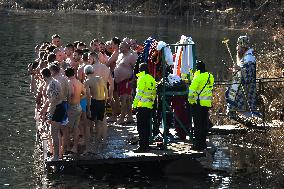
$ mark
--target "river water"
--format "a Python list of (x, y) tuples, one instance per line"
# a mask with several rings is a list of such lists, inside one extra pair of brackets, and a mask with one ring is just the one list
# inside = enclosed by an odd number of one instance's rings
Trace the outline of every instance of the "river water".
[[(35, 144), (36, 132), (33, 116), (34, 103), (29, 91), (29, 77), (27, 73), (27, 65), (35, 58), (34, 51), (34, 46), (43, 41), (48, 41), (53, 33), (61, 34), (63, 43), (71, 42), (78, 40), (88, 43), (95, 37), (105, 41), (110, 39), (114, 36), (136, 38), (141, 44), (148, 36), (153, 36), (168, 43), (176, 43), (182, 34), (191, 36), (196, 43), (197, 53), (198, 58), (203, 59), (207, 64), (209, 70), (213, 72), (216, 78), (222, 78), (226, 70), (220, 62), (222, 58), (227, 62), (231, 61), (222, 41), (224, 37), (230, 38), (230, 49), (234, 48), (237, 37), (248, 32), (241, 30), (234, 30), (214, 24), (198, 23), (191, 19), (169, 18), (156, 18), (125, 16), (110, 16), (83, 14), (56, 14), (52, 13), (30, 14), (1, 12), (0, 17), (0, 94), (0, 188), (127, 188), (225, 188), (254, 187), (251, 183), (238, 180), (238, 176), (213, 171), (199, 177), (194, 174), (186, 174), (167, 176), (140, 174), (138, 169), (132, 174), (125, 176), (119, 174), (111, 175), (107, 174), (101, 177), (96, 177), (92, 174), (50, 175), (45, 174), (38, 159), (38, 151)], [(230, 155), (218, 150), (213, 166), (229, 170), (232, 166)], [(260, 31), (249, 31), (254, 45), (262, 43), (264, 36)], [(215, 142), (220, 148), (225, 150), (229, 153), (228, 147), (218, 144), (223, 140), (215, 136)]]

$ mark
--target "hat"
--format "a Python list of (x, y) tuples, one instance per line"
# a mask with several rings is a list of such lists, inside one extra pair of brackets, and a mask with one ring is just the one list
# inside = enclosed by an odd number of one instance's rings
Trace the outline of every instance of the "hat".
[(237, 45), (241, 47), (245, 47), (248, 48), (249, 46), (249, 38), (246, 34), (245, 36), (240, 36), (237, 41)]
[(205, 72), (205, 63), (202, 61), (199, 60), (195, 63), (198, 63), (196, 65), (196, 69), (199, 70), (201, 71), (199, 72)]

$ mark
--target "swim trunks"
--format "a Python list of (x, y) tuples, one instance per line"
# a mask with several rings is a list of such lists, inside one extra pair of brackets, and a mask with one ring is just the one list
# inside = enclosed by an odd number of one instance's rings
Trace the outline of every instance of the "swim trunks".
[(63, 120), (60, 122), (62, 125), (67, 125), (68, 121), (68, 114), (67, 113), (68, 109), (68, 105), (67, 101), (62, 101), (62, 104), (64, 108), (64, 112), (65, 111)]
[(80, 100), (80, 104), (82, 109), (82, 112), (87, 112), (87, 98), (86, 97)]
[(131, 95), (131, 93), (132, 89), (130, 85), (131, 85), (130, 80), (131, 79), (128, 79), (124, 80), (120, 82), (117, 84), (118, 92), (119, 96), (124, 95)]
[(103, 121), (105, 112), (105, 100), (99, 100), (91, 99), (91, 104), (90, 108), (91, 114), (91, 120), (93, 121), (98, 120)]
[(80, 105), (80, 104), (73, 105), (69, 104), (68, 111), (69, 125), (74, 128), (78, 127), (79, 124), (82, 111), (82, 109)]
[(66, 112), (65, 109), (64, 105), (61, 103), (57, 105), (56, 106), (55, 110), (53, 114), (52, 116), (51, 114), (51, 120), (56, 122), (61, 123), (63, 120), (64, 122), (65, 112)]

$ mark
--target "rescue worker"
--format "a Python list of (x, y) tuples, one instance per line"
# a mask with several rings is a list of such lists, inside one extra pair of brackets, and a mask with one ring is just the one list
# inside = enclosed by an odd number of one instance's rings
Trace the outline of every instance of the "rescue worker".
[(154, 78), (149, 74), (148, 65), (144, 63), (139, 66), (139, 71), (140, 71), (137, 75), (138, 79), (137, 80), (137, 84), (136, 93), (132, 106), (136, 109), (137, 115), (136, 113), (137, 123), (137, 128), (139, 136), (139, 148), (133, 151), (136, 152), (146, 152), (150, 150), (149, 144), (150, 132), (151, 123), (152, 115), (151, 116), (154, 103), (156, 96), (156, 82)]
[(214, 76), (205, 70), (205, 65), (202, 61), (198, 61), (196, 67), (200, 72), (200, 74), (195, 75), (189, 88), (188, 100), (189, 102), (192, 106), (192, 113), (194, 125), (194, 129), (193, 150), (202, 150), (206, 149), (207, 145), (206, 144), (206, 138), (209, 126), (209, 115), (208, 111), (209, 109), (212, 105), (212, 92), (214, 81)]

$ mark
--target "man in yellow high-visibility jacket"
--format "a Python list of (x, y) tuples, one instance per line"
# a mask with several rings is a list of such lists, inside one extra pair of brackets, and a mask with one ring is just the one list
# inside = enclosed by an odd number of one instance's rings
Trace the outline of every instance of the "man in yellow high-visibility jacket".
[(152, 116), (151, 116), (154, 103), (156, 96), (156, 82), (155, 80), (149, 73), (147, 64), (144, 63), (140, 65), (139, 70), (140, 71), (137, 75), (138, 78), (137, 81), (136, 95), (133, 102), (133, 108), (135, 108), (137, 112), (136, 116), (137, 120), (137, 128), (139, 136), (139, 148), (133, 152), (144, 152), (149, 151), (150, 147), (149, 146), (150, 131), (151, 123)]
[(200, 72), (200, 74), (195, 75), (189, 88), (188, 100), (189, 102), (192, 106), (192, 111), (194, 126), (194, 132), (193, 149), (196, 150), (202, 150), (206, 149), (206, 138), (209, 126), (209, 116), (208, 111), (209, 109), (212, 105), (212, 92), (214, 81), (214, 76), (205, 70), (205, 65), (202, 61), (198, 61), (197, 64), (197, 68)]

